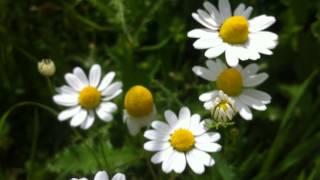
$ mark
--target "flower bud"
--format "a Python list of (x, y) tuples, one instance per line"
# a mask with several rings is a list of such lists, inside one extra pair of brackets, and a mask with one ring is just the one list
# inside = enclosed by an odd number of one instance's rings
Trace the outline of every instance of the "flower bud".
[(218, 96), (214, 99), (213, 106), (211, 110), (211, 115), (214, 121), (215, 126), (217, 127), (221, 126), (225, 127), (234, 123), (231, 121), (236, 114), (237, 112), (234, 100), (221, 91), (219, 91)]
[(54, 74), (56, 70), (54, 62), (50, 59), (43, 59), (39, 62), (38, 63), (38, 70), (40, 73), (40, 74), (44, 76), (49, 77), (53, 75), (54, 75)]

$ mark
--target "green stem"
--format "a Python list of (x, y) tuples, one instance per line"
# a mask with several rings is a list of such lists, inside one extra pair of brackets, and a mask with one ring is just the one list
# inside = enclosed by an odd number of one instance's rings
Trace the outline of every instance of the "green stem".
[(33, 132), (31, 148), (30, 163), (28, 175), (28, 178), (26, 179), (32, 179), (32, 175), (34, 174), (33, 171), (34, 163), (34, 159), (36, 152), (38, 139), (39, 125), (39, 115), (38, 110), (35, 110), (35, 116), (33, 126)]
[(50, 107), (40, 103), (36, 102), (28, 101), (23, 101), (25, 102), (21, 102), (16, 104), (12, 106), (1, 116), (0, 123), (0, 134), (1, 132), (1, 131), (5, 122), (5, 121), (10, 114), (16, 109), (23, 106), (34, 106), (45, 110), (51, 113), (52, 115), (57, 116), (58, 112), (53, 109)]
[(153, 169), (149, 159), (146, 159), (147, 163), (147, 165), (151, 174), (153, 178), (153, 180), (157, 180), (157, 177), (154, 171), (154, 169)]
[(53, 85), (52, 87), (51, 79), (48, 77), (46, 77), (47, 82), (48, 86), (48, 88), (51, 94), (55, 93), (54, 92)]
[(86, 138), (83, 137), (80, 132), (79, 133), (77, 129), (73, 129), (74, 132), (76, 136), (77, 136), (83, 141), (85, 146), (91, 153), (98, 165), (98, 168), (101, 169), (102, 167), (102, 166), (101, 162), (100, 162), (98, 157), (95, 151), (90, 145), (86, 139)]
[(105, 167), (107, 168), (105, 169), (109, 169), (109, 167), (110, 167), (105, 154), (104, 149), (105, 145), (104, 147), (104, 143), (100, 138), (100, 144), (99, 142), (100, 146), (100, 147), (103, 159)]

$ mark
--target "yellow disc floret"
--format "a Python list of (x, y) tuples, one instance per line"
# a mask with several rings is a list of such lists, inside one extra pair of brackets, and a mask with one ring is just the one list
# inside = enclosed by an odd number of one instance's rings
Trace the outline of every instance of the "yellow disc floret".
[(216, 107), (216, 108), (220, 108), (223, 109), (224, 113), (225, 112), (228, 110), (229, 106), (227, 101), (221, 101)]
[(185, 152), (189, 150), (193, 147), (195, 143), (195, 139), (192, 132), (190, 130), (184, 129), (183, 130), (182, 128), (175, 131), (171, 134), (170, 141), (171, 145), (175, 150)]
[(243, 86), (243, 81), (241, 73), (236, 69), (234, 68), (229, 68), (225, 70), (218, 76), (216, 83), (218, 89), (223, 91), (225, 93), (230, 96), (236, 96), (240, 94), (242, 90)]
[(130, 115), (137, 117), (142, 117), (148, 115), (153, 109), (153, 97), (151, 93), (148, 89), (143, 86), (139, 85), (138, 85), (129, 89), (125, 96), (124, 104), (125, 108)]
[(88, 86), (84, 88), (83, 88), (80, 93), (78, 98), (79, 102), (79, 103), (83, 108), (88, 109), (93, 109), (97, 107), (100, 103), (101, 99), (101, 93), (94, 87)]
[(249, 28), (247, 27), (249, 27), (247, 19), (243, 16), (232, 16), (228, 18), (227, 18), (222, 25), (219, 32), (220, 36), (223, 40), (225, 42), (232, 44), (242, 44), (246, 42), (248, 38)]

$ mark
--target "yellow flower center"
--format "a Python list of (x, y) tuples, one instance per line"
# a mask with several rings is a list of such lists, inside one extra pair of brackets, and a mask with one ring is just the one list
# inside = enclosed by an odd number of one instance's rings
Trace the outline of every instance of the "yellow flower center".
[(90, 86), (86, 86), (88, 87), (83, 88), (80, 93), (78, 98), (79, 102), (79, 103), (83, 108), (88, 109), (93, 109), (97, 107), (100, 103), (101, 99), (101, 93), (95, 88)]
[(218, 76), (216, 83), (218, 89), (223, 91), (225, 93), (230, 96), (236, 96), (240, 94), (242, 90), (243, 86), (243, 81), (241, 73), (236, 69), (234, 68), (229, 68), (225, 70)]
[(142, 117), (148, 115), (153, 109), (153, 97), (150, 91), (146, 88), (140, 85), (138, 85), (129, 89), (125, 96), (124, 104), (125, 108), (130, 115), (137, 117)]
[(195, 143), (195, 139), (192, 132), (190, 130), (184, 129), (181, 128), (173, 132), (173, 134), (171, 134), (170, 140), (169, 140), (173, 148), (179, 151), (185, 152), (191, 149)]
[(228, 102), (226, 101), (222, 101), (216, 106), (218, 107), (222, 109), (223, 109), (223, 110), (225, 113), (228, 109)]
[(220, 29), (219, 33), (224, 42), (226, 42), (232, 44), (242, 44), (246, 42), (248, 38), (249, 28), (247, 27), (249, 27), (247, 19), (243, 16), (232, 16), (228, 18), (224, 21), (224, 22), (220, 28)]

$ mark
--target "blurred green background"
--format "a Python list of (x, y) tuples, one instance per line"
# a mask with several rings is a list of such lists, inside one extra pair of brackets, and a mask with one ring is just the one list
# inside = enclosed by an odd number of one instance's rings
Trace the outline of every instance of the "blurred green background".
[(57, 72), (51, 79), (53, 85), (59, 86), (64, 84), (64, 74), (71, 71), (77, 65), (87, 70), (92, 64), (97, 63), (102, 65), (104, 73), (113, 70), (117, 72), (117, 78), (124, 82), (124, 91), (134, 84), (141, 84), (150, 88), (154, 94), (160, 119), (164, 110), (169, 109), (176, 111), (183, 105), (189, 106), (193, 111), (206, 117), (210, 116), (203, 109), (198, 99), (199, 94), (212, 88), (212, 85), (194, 75), (191, 70), (193, 65), (203, 65), (205, 61), (202, 51), (193, 49), (193, 40), (186, 37), (187, 31), (201, 26), (191, 18), (191, 13), (202, 7), (203, 0), (33, 0), (15, 1), (9, 0), (0, 0), (0, 7), (0, 156), (0, 179), (67, 179), (73, 177), (86, 176), (91, 179), (97, 170), (106, 170), (110, 174), (121, 172), (125, 173), (128, 179), (153, 179), (152, 170), (158, 179), (221, 179), (225, 180), (242, 179), (287, 179), (312, 180), (320, 178), (320, 80), (319, 76), (320, 62), (320, 0), (255, 0), (231, 1), (233, 9), (241, 2), (254, 7), (252, 16), (263, 14), (275, 16), (277, 21), (269, 30), (279, 34), (279, 43), (272, 56), (263, 56), (258, 62), (263, 70), (271, 76), (263, 85), (258, 87), (272, 95), (272, 102), (265, 112), (254, 111), (254, 121), (247, 122), (236, 116), (236, 125), (220, 130), (222, 138), (219, 142), (223, 147), (223, 151), (213, 155), (217, 162), (201, 176), (194, 175), (189, 169), (180, 175), (164, 174), (159, 165), (151, 165), (150, 160), (152, 153), (145, 152), (142, 148), (144, 140), (141, 133), (136, 137), (131, 137), (122, 121), (122, 96), (116, 99), (119, 109), (112, 123), (107, 124), (97, 120), (93, 127), (87, 131), (71, 128), (67, 122), (58, 122), (56, 115), (61, 109), (52, 102), (53, 93), (48, 87), (47, 80), (37, 72), (37, 62), (43, 58), (52, 58), (56, 64)]

